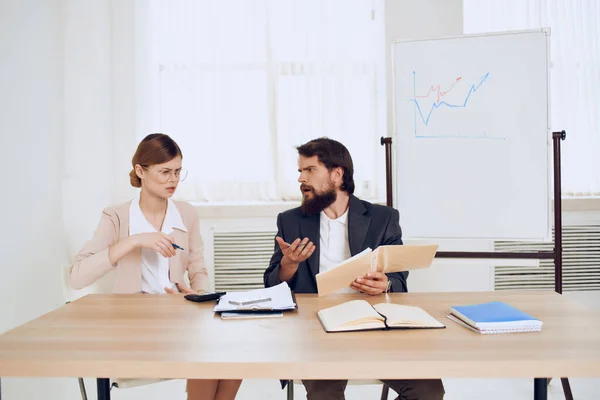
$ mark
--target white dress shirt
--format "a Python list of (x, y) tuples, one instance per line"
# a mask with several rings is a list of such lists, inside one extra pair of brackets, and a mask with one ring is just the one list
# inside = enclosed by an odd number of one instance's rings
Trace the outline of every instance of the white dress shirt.
[[(154, 250), (150, 249), (142, 248), (141, 254), (142, 272), (142, 292), (152, 294), (161, 294), (165, 293), (164, 287), (176, 289), (176, 285), (170, 281), (169, 270), (169, 260)], [(129, 213), (129, 232), (130, 236), (136, 234), (158, 232), (145, 217), (139, 205), (140, 198), (139, 193), (131, 203)], [(177, 207), (171, 199), (168, 199), (167, 208), (161, 231), (169, 236), (172, 233), (174, 228), (187, 232)]]
[[(348, 209), (347, 211), (336, 219), (330, 219), (322, 210), (320, 214), (320, 242), (319, 265), (319, 272), (322, 273), (335, 267), (347, 259), (351, 257), (348, 236), (348, 223), (347, 225)], [(348, 287), (335, 293), (357, 293), (357, 291)]]

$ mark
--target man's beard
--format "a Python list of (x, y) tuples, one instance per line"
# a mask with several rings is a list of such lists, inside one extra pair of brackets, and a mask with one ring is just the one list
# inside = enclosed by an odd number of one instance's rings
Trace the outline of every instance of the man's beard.
[(304, 189), (310, 189), (312, 192), (312, 197), (307, 199), (306, 195), (303, 195), (303, 200), (301, 206), (301, 212), (306, 215), (312, 215), (320, 212), (334, 203), (337, 198), (337, 194), (332, 184), (322, 193), (317, 193), (313, 187), (306, 185), (301, 185), (301, 189), (304, 194)]

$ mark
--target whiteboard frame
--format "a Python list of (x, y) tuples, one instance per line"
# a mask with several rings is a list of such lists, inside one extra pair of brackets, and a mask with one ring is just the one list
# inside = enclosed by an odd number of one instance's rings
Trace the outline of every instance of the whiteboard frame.
[[(552, 173), (553, 155), (551, 149), (552, 144), (551, 109), (551, 80), (550, 73), (551, 65), (550, 50), (551, 52), (550, 41), (551, 30), (549, 26), (535, 29), (503, 31), (499, 32), (492, 32), (454, 36), (414, 39), (392, 40), (391, 45), (392, 123), (392, 142), (395, 150), (392, 155), (392, 171), (396, 171), (397, 165), (398, 140), (396, 108), (397, 103), (396, 82), (396, 49), (396, 44), (450, 40), (455, 39), (512, 35), (535, 34), (544, 34), (546, 39), (546, 84), (547, 92), (546, 107), (547, 111), (546, 158), (547, 214), (546, 221), (547, 227), (545, 237), (516, 238), (474, 237), (470, 238), (456, 237), (440, 237), (436, 236), (426, 237), (405, 237), (411, 240), (445, 240), (449, 239), (472, 240), (488, 240), (546, 242), (552, 242), (553, 217), (553, 184)], [(392, 208), (397, 200), (399, 187), (398, 178), (399, 174), (395, 173), (392, 180)]]

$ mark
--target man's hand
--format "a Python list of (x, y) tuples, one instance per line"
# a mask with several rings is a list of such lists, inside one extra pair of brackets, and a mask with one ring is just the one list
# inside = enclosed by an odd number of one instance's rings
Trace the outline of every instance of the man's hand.
[(314, 251), (316, 247), (308, 238), (304, 238), (301, 242), (300, 238), (296, 239), (291, 245), (287, 243), (280, 237), (276, 237), (276, 240), (287, 262), (291, 264), (298, 264), (304, 261), (310, 257)]
[(173, 289), (165, 287), (164, 289), (167, 294), (177, 294), (181, 293), (186, 294), (197, 294), (194, 290), (189, 287), (182, 284), (176, 283), (177, 288), (178, 290)]
[(289, 281), (295, 274), (300, 263), (309, 258), (313, 253), (316, 247), (308, 238), (302, 239), (298, 238), (291, 244), (286, 243), (279, 235), (276, 240), (283, 254), (283, 257), (280, 262), (280, 268), (279, 277), (281, 281)]
[(370, 295), (376, 295), (384, 292), (387, 288), (388, 283), (388, 279), (387, 275), (381, 272), (371, 272), (362, 277), (363, 278), (358, 278), (354, 281), (352, 283), (350, 287), (361, 292), (366, 293)]

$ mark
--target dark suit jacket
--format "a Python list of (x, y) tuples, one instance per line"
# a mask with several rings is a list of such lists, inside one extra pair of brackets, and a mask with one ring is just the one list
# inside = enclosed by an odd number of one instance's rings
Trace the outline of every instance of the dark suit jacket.
[[(374, 250), (381, 245), (395, 245), (402, 244), (402, 234), (399, 222), (399, 212), (393, 208), (372, 204), (351, 195), (349, 204), (348, 219), (348, 236), (350, 252), (352, 256), (369, 247)], [(320, 219), (320, 214), (307, 216), (302, 213), (299, 207), (280, 213), (277, 220), (278, 233), (287, 243), (291, 243), (298, 238), (308, 237), (316, 246), (315, 252), (304, 262), (300, 263), (298, 270), (289, 284), (291, 289), (297, 293), (317, 293), (316, 275), (319, 271)], [(281, 283), (279, 276), (280, 260), (284, 257), (276, 241), (275, 249), (268, 268), (264, 274), (264, 283), (267, 288)], [(399, 273), (387, 273), (388, 278), (392, 283), (392, 292), (406, 292), (408, 271)]]

